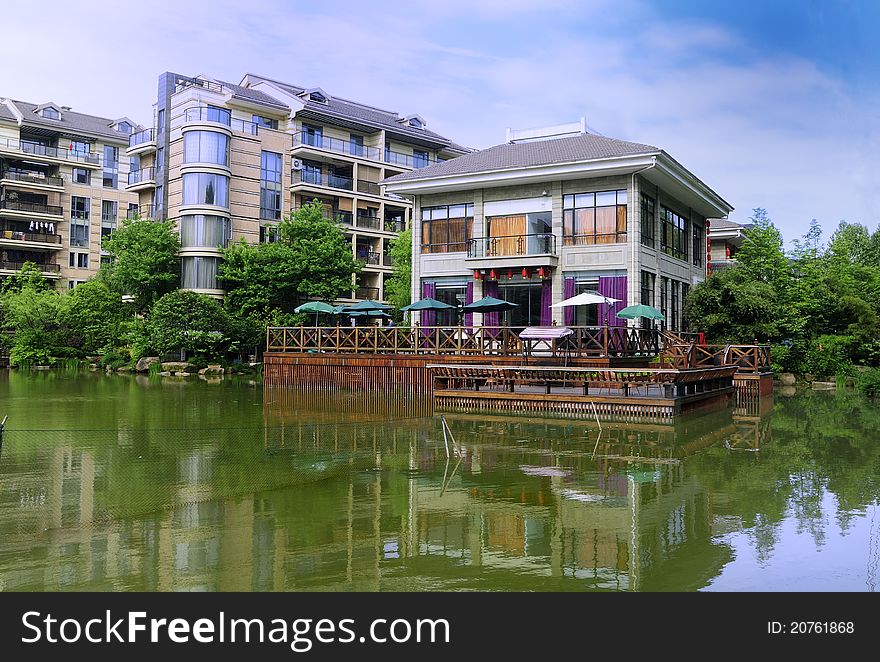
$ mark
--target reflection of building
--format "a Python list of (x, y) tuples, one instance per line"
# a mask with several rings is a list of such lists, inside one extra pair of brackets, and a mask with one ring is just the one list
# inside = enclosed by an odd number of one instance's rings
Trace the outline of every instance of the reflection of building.
[[(494, 296), (519, 304), (508, 316), (513, 326), (559, 323), (586, 325), (601, 324), (624, 325), (613, 313), (628, 305), (643, 303), (662, 309), (672, 330), (680, 328), (682, 303), (691, 287), (703, 279), (706, 269), (706, 218), (722, 216), (733, 210), (727, 202), (664, 151), (652, 146), (613, 139), (585, 132), (584, 123), (510, 134), (509, 142), (385, 180), (386, 191), (414, 198), (413, 298), (432, 297), (452, 303)], [(622, 301), (610, 310), (592, 305), (560, 310), (550, 305), (587, 289)], [(422, 323), (438, 321), (431, 312), (421, 314)], [(497, 313), (488, 314), (488, 325), (495, 325)]]
[(744, 231), (750, 228), (750, 224), (742, 225), (726, 219), (717, 219), (713, 218), (708, 220), (709, 230), (708, 234), (710, 246), (710, 262), (709, 267), (710, 271), (716, 271), (736, 263), (736, 254), (744, 238)]
[(378, 183), (382, 178), (441, 161), (467, 151), (428, 129), (424, 120), (417, 115), (406, 116), (337, 97), (317, 88), (308, 89), (248, 73), (238, 85), (205, 77), (190, 77), (168, 72), (159, 77), (159, 94), (154, 115), (155, 126), (132, 136), (128, 153), (133, 163), (128, 188), (139, 193), (142, 215), (177, 219), (181, 240), (182, 287), (218, 296), (223, 293), (216, 278), (222, 247), (242, 238), (251, 243), (276, 241), (279, 221), (291, 211), (317, 198), (323, 205), (327, 217), (342, 222), (354, 256), (365, 264), (349, 298), (381, 299), (384, 295), (384, 281), (391, 273), (389, 242), (409, 223), (410, 203), (399, 197), (385, 195)]

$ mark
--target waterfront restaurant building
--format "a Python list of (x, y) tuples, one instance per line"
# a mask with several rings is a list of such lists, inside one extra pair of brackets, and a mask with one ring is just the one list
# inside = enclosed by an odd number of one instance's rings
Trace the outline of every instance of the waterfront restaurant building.
[[(390, 177), (384, 181), (386, 193), (412, 197), (414, 206), (412, 299), (431, 297), (450, 303), (465, 303), (490, 295), (519, 304), (505, 319), (512, 326), (626, 324), (615, 315), (624, 306), (641, 303), (659, 308), (666, 315), (666, 329), (681, 330), (683, 302), (691, 287), (705, 279), (708, 251), (705, 219), (727, 217), (733, 207), (661, 148), (586, 133), (583, 120), (577, 124), (508, 133), (508, 142), (439, 164)], [(575, 308), (551, 308), (551, 304), (591, 289), (622, 302), (611, 306), (582, 306)], [(424, 311), (419, 320), (422, 325), (455, 323), (455, 313)], [(464, 324), (482, 324), (479, 314), (465, 317)], [(498, 313), (488, 313), (485, 324), (498, 324)]]

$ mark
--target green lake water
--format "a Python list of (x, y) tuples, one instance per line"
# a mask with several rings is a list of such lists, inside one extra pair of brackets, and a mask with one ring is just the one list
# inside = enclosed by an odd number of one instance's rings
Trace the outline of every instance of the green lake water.
[(734, 416), (732, 412), (685, 419), (673, 426), (603, 423), (601, 434), (595, 421), (456, 414), (446, 415), (463, 457), (447, 458), (440, 422), (427, 403), (400, 396), (270, 390), (248, 379), (210, 382), (96, 374), (20, 373), (0, 370), (0, 417), (9, 416), (0, 454), (0, 590), (329, 590), (682, 591), (705, 590), (875, 590), (880, 559), (880, 407), (853, 394), (808, 392), (777, 399), (764, 415)]

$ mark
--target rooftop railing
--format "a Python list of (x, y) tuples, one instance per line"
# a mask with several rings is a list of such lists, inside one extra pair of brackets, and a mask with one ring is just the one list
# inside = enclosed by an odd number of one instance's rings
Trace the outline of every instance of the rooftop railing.
[(155, 179), (155, 169), (152, 165), (148, 167), (133, 171), (128, 174), (128, 186), (150, 181)]
[(155, 131), (153, 128), (149, 128), (130, 135), (129, 140), (129, 148), (134, 147), (138, 145), (154, 141), (155, 139)]
[(12, 211), (18, 211), (28, 213), (35, 213), (59, 216), (63, 215), (63, 208), (60, 206), (21, 201), (4, 200), (0, 202), (0, 209), (4, 209)]
[(329, 151), (372, 160), (379, 160), (381, 155), (381, 148), (366, 146), (353, 142), (321, 135), (297, 133), (292, 136), (292, 147), (309, 146)]
[(520, 235), (494, 236), (472, 239), (468, 240), (468, 257), (498, 257), (549, 254), (556, 254), (556, 237), (551, 233), (537, 233)]
[(0, 174), (0, 179), (12, 180), (21, 182), (54, 186), (59, 187), (63, 187), (64, 181), (62, 177), (53, 175), (46, 175), (42, 173), (32, 173), (7, 170)]
[(0, 138), (0, 149), (11, 150), (39, 157), (39, 156), (76, 162), (94, 164), (96, 165), (100, 163), (100, 159), (99, 155), (86, 152), (59, 147), (49, 146), (34, 142), (12, 138)]

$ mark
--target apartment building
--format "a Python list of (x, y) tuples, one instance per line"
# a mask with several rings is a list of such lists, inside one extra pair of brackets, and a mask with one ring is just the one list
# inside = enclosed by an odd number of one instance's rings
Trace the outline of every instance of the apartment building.
[(720, 270), (735, 264), (738, 250), (744, 239), (744, 232), (753, 226), (750, 224), (741, 224), (725, 219), (713, 219), (708, 219), (708, 234), (710, 246), (710, 252), (709, 271), (712, 272)]
[(72, 287), (95, 274), (102, 262), (111, 258), (101, 251), (101, 241), (137, 203), (137, 195), (127, 191), (128, 163), (119, 157), (128, 147), (130, 135), (142, 129), (127, 117), (113, 119), (80, 113), (52, 102), (34, 103), (0, 97), (0, 280), (19, 271), (25, 262), (36, 263), (45, 277), (61, 287)]
[[(452, 304), (467, 303), (489, 294), (518, 304), (505, 320), (513, 326), (550, 325), (624, 325), (615, 312), (628, 305), (643, 303), (663, 310), (670, 330), (682, 328), (682, 305), (691, 287), (705, 278), (707, 257), (706, 219), (726, 216), (733, 207), (661, 148), (587, 133), (583, 123), (508, 133), (508, 142), (456, 158), (452, 161), (393, 176), (383, 182), (386, 191), (414, 199), (413, 299), (432, 297)], [(620, 304), (553, 309), (552, 304), (589, 290), (620, 300)], [(429, 310), (420, 314), (422, 324), (454, 324), (454, 314), (435, 314)], [(486, 324), (498, 324), (498, 313), (489, 313)], [(483, 323), (479, 315), (468, 316), (465, 323)]]
[(320, 88), (306, 88), (248, 73), (237, 85), (204, 76), (191, 77), (169, 72), (160, 75), (153, 127), (131, 134), (127, 153), (130, 159), (127, 190), (137, 194), (141, 216), (175, 219), (181, 233), (181, 287), (218, 297), (224, 294), (217, 275), (223, 248), (240, 237), (251, 243), (275, 241), (281, 217), (315, 199), (323, 204), (326, 216), (342, 223), (353, 254), (365, 266), (342, 301), (384, 298), (384, 281), (392, 274), (389, 242), (410, 224), (411, 204), (401, 196), (385, 194), (378, 183), (385, 178), (442, 162), (469, 151), (430, 131), (420, 115), (405, 116), (331, 95)]

